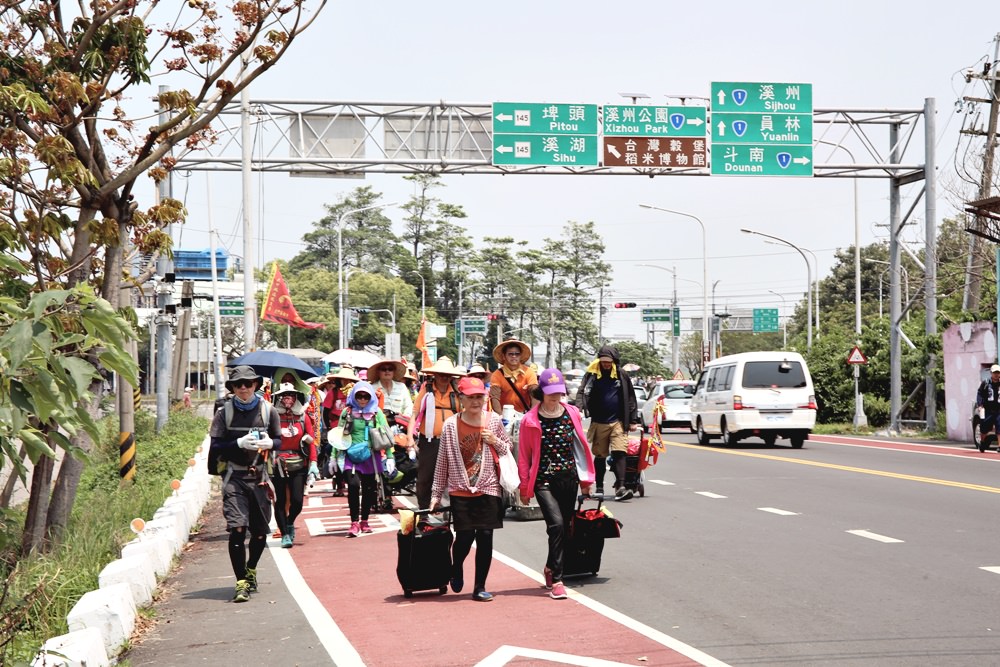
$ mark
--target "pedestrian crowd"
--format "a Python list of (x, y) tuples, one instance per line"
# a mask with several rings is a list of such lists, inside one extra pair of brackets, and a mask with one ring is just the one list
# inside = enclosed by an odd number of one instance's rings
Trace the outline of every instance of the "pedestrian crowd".
[[(218, 404), (210, 430), (209, 470), (222, 478), (222, 508), (229, 535), (229, 555), (236, 582), (233, 602), (246, 602), (258, 587), (257, 567), (265, 547), (273, 515), (282, 548), (292, 548), (307, 488), (320, 478), (330, 479), (334, 496), (346, 496), (350, 515), (348, 539), (372, 532), (371, 513), (393, 512), (392, 494), (405, 490), (414, 493), (419, 510), (448, 511), (454, 530), (448, 585), (455, 594), (465, 590), (465, 561), (475, 543), (472, 599), (485, 602), (495, 598), (486, 586), (493, 555), (493, 532), (502, 528), (506, 508), (517, 502), (526, 507), (534, 501), (544, 520), (548, 546), (543, 571), (546, 589), (553, 599), (567, 598), (564, 578), (571, 527), (579, 496), (603, 495), (606, 470), (614, 472), (614, 499), (627, 501), (633, 494), (626, 484), (625, 458), (629, 432), (639, 421), (631, 383), (613, 346), (603, 346), (586, 370), (575, 396), (570, 398), (563, 373), (554, 367), (539, 371), (531, 363), (531, 347), (511, 338), (494, 347), (495, 371), (476, 362), (466, 370), (444, 356), (419, 371), (406, 361), (382, 360), (363, 370), (345, 365), (322, 376), (303, 380), (295, 370), (282, 367), (266, 378), (249, 365), (232, 367), (225, 385), (230, 397)], [(516, 491), (504, 491), (500, 461), (516, 455)]]

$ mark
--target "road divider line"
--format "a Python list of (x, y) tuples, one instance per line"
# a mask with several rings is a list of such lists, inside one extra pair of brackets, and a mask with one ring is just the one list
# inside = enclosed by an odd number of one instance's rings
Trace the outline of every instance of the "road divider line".
[(364, 661), (305, 581), (293, 560), (289, 551), (276, 545), (270, 545), (269, 551), (287, 588), (301, 609), (321, 644), (337, 667), (365, 667)]
[(979, 568), (980, 569), (996, 574), (1000, 574), (1000, 566), (984, 566)]
[[(727, 664), (685, 643), (662, 632), (644, 624), (573, 589), (567, 589), (568, 596), (589, 609), (678, 653), (706, 667), (729, 667)], [(542, 574), (495, 550), (493, 554), (494, 560), (501, 562), (540, 584), (545, 583)]]
[(835, 464), (770, 455), (713, 448), (698, 445), (694, 445), (673, 441), (662, 441), (667, 445), (708, 452), (783, 462), (871, 475), (938, 485), (997, 494), (1000, 494), (1000, 487), (996, 487), (906, 474)]
[(707, 491), (699, 491), (694, 493), (698, 495), (702, 495), (702, 496), (714, 499), (724, 499), (728, 497), (726, 496)]
[(661, 480), (648, 480), (652, 483), (665, 486), (675, 485), (675, 483), (667, 481)]
[(756, 509), (761, 511), (783, 516), (794, 516), (801, 514), (796, 512), (769, 507), (761, 507)]
[(902, 540), (882, 535), (868, 531), (868, 530), (859, 529), (857, 530), (847, 530), (846, 532), (857, 536), (885, 543), (902, 543), (905, 541)]

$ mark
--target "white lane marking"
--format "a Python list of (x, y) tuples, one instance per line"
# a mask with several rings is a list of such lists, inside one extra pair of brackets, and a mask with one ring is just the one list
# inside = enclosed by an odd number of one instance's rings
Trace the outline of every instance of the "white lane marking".
[(704, 491), (698, 491), (700, 492), (695, 492), (696, 494), (715, 499), (722, 499), (727, 498), (727, 496), (716, 494), (712, 492)]
[(530, 648), (503, 645), (478, 663), (474, 667), (501, 667), (519, 658), (530, 658), (549, 661), (562, 665), (572, 665), (580, 667), (625, 667), (631, 663), (614, 662), (602, 659)]
[(1000, 566), (985, 566), (978, 568), (995, 574), (1000, 574)]
[(365, 667), (364, 661), (305, 581), (294, 562), (289, 551), (272, 545), (269, 551), (286, 586), (301, 609), (321, 644), (327, 651), (332, 661), (339, 667)]
[(801, 514), (796, 512), (769, 507), (759, 507), (758, 510), (775, 514), (783, 516), (792, 516)]
[(310, 496), (306, 505), (306, 507), (312, 508), (315, 507), (320, 507), (324, 506), (323, 497), (315, 496)]
[(650, 482), (656, 484), (662, 485), (664, 486), (675, 485), (675, 483), (667, 481), (651, 479)]
[[(729, 667), (728, 664), (649, 626), (648, 626), (573, 589), (567, 589), (568, 596), (589, 609), (674, 651), (706, 667)], [(495, 550), (493, 554), (494, 559), (505, 564), (540, 584), (545, 582), (542, 574)], [(490, 665), (504, 663), (480, 663)]]
[(865, 530), (849, 530), (845, 532), (869, 539), (885, 543), (902, 543), (905, 541), (882, 535)]

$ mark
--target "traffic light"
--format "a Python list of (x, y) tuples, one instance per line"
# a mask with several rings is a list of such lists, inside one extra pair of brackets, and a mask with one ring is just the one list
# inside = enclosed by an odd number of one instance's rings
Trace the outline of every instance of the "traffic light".
[(615, 309), (630, 308), (635, 308), (637, 304), (634, 302), (618, 302), (614, 304)]
[(493, 321), (497, 320), (499, 316), (496, 314), (489, 314), (485, 316), (488, 321)]

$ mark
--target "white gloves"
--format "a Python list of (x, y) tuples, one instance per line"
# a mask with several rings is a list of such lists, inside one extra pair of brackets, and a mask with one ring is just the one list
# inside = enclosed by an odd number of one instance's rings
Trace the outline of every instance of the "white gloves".
[(271, 450), (273, 447), (273, 440), (265, 434), (261, 438), (256, 441), (256, 448), (260, 450)]
[(391, 477), (395, 475), (396, 469), (396, 463), (394, 458), (390, 456), (385, 459), (385, 466), (386, 474)]
[(250, 432), (245, 435), (237, 439), (237, 444), (240, 448), (248, 450), (257, 450), (257, 440), (254, 432)]
[(319, 477), (319, 471), (318, 466), (316, 462), (310, 462), (307, 475), (311, 475), (317, 478)]
[(415, 447), (410, 447), (407, 452), (409, 460), (414, 461), (417, 459), (417, 452)]

